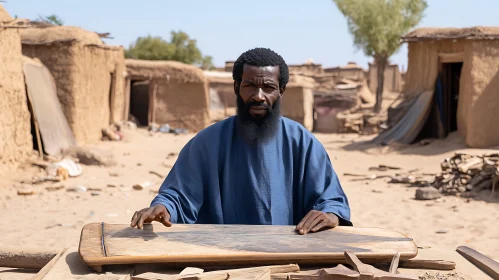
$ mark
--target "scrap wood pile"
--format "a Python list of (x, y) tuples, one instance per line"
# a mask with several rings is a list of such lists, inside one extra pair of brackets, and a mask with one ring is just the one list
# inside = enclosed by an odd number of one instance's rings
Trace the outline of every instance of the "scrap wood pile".
[[(365, 180), (372, 180), (384, 178), (389, 178), (388, 183), (401, 184), (419, 188), (416, 192), (416, 199), (424, 200), (429, 199), (436, 199), (443, 195), (461, 195), (465, 193), (476, 192), (491, 189), (494, 193), (499, 181), (499, 154), (473, 155), (462, 153), (457, 153), (453, 156), (445, 159), (441, 162), (441, 172), (437, 174), (422, 173), (418, 174), (417, 169), (405, 172), (400, 172), (394, 175), (382, 174), (373, 174), (367, 175), (346, 173), (343, 175), (357, 177), (354, 181)], [(402, 168), (384, 165), (369, 168), (369, 171), (378, 171), (399, 170)]]
[(486, 189), (490, 189), (494, 192), (496, 185), (499, 180), (499, 154), (491, 154), (480, 156), (471, 155), (462, 153), (456, 153), (453, 157), (444, 159), (441, 164), (442, 172), (436, 176), (434, 181), (430, 185), (440, 190), (440, 192), (448, 194), (455, 194), (470, 191), (480, 191)]
[(441, 163), (441, 168), (442, 172), (434, 176), (433, 180), (415, 180), (415, 178), (410, 178), (411, 185), (417, 187), (425, 187), (417, 191), (417, 195), (424, 192), (428, 193), (432, 190), (441, 194), (452, 195), (460, 195), (467, 192), (479, 192), (483, 190), (490, 189), (494, 192), (499, 179), (499, 154), (489, 154), (480, 156), (461, 153), (456, 153), (453, 157), (444, 159)]

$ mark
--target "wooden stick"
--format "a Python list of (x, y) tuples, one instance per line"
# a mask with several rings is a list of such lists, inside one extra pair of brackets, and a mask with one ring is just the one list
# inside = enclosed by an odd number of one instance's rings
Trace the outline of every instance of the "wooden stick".
[(40, 250), (32, 248), (25, 249), (2, 247), (0, 250), (0, 267), (18, 268), (33, 269), (40, 269), (44, 267), (50, 260), (56, 256), (58, 252), (56, 251)]
[(403, 268), (424, 269), (446, 270), (451, 270), (455, 269), (456, 265), (456, 263), (451, 261), (439, 260), (430, 260), (410, 259), (412, 260), (408, 260), (402, 261), (400, 262), (399, 267)]
[(31, 109), (31, 113), (33, 118), (34, 125), (36, 137), (38, 148), (40, 158), (43, 159), (43, 149), (39, 127), (38, 121), (36, 116), (34, 107), (33, 102), (30, 95), (28, 88), (26, 88), (26, 92), (30, 109)]
[(457, 250), (462, 256), (479, 268), (490, 276), (494, 279), (499, 279), (499, 263), (472, 249), (466, 246), (458, 246)]
[(398, 266), (399, 266), (400, 254), (401, 256), (400, 252), (397, 252), (394, 256), (391, 263), (389, 270), (390, 273), (396, 274)]
[(61, 256), (66, 252), (67, 248), (66, 248), (64, 249), (63, 249), (49, 262), (30, 280), (40, 280), (44, 278), (45, 276), (56, 263)]

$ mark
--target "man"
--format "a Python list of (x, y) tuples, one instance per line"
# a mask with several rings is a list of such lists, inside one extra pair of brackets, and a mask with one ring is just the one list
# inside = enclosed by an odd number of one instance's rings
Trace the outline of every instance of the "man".
[(157, 221), (168, 227), (175, 223), (296, 225), (297, 233), (304, 234), (341, 225), (350, 225), (350, 211), (347, 198), (332, 167), (329, 157), (321, 143), (301, 125), (280, 115), (279, 107), (289, 79), (288, 67), (280, 55), (268, 49), (256, 48), (243, 53), (235, 62), (233, 71), (234, 89), (237, 100), (237, 115), (206, 128), (189, 141), (180, 153), (178, 159), (149, 207), (136, 212), (132, 217), (131, 226), (141, 229), (144, 223)]

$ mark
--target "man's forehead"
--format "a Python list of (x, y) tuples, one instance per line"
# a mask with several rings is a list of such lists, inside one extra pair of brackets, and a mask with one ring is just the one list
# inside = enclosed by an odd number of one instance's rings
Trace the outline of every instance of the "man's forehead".
[(278, 79), (279, 73), (279, 66), (257, 66), (246, 64), (245, 64), (243, 68), (243, 76), (247, 77), (252, 76), (265, 76), (269, 78), (273, 77), (274, 78)]

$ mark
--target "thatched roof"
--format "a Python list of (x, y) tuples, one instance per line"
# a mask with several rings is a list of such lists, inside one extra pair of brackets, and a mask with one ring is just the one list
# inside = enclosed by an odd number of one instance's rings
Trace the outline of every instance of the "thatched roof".
[(0, 3), (0, 22), (2, 22), (11, 21), (12, 19), (12, 18), (2, 5)]
[(125, 60), (127, 71), (131, 76), (149, 78), (166, 78), (169, 76), (171, 81), (172, 80), (183, 83), (204, 83), (206, 80), (203, 70), (195, 66), (175, 61), (154, 61), (130, 59)]
[(52, 26), (54, 27), (38, 28), (28, 28), (20, 29), (21, 39), (23, 44), (30, 45), (43, 45), (55, 43), (60, 42), (77, 42), (86, 45), (105, 45), (101, 40), (98, 34), (94, 32), (88, 31), (78, 27), (70, 26)]
[(413, 31), (409, 33), (402, 37), (402, 42), (411, 42), (429, 40), (461, 39), (482, 40), (495, 40), (499, 39), (499, 27), (485, 27), (477, 26), (479, 27), (463, 28), (420, 28)]

